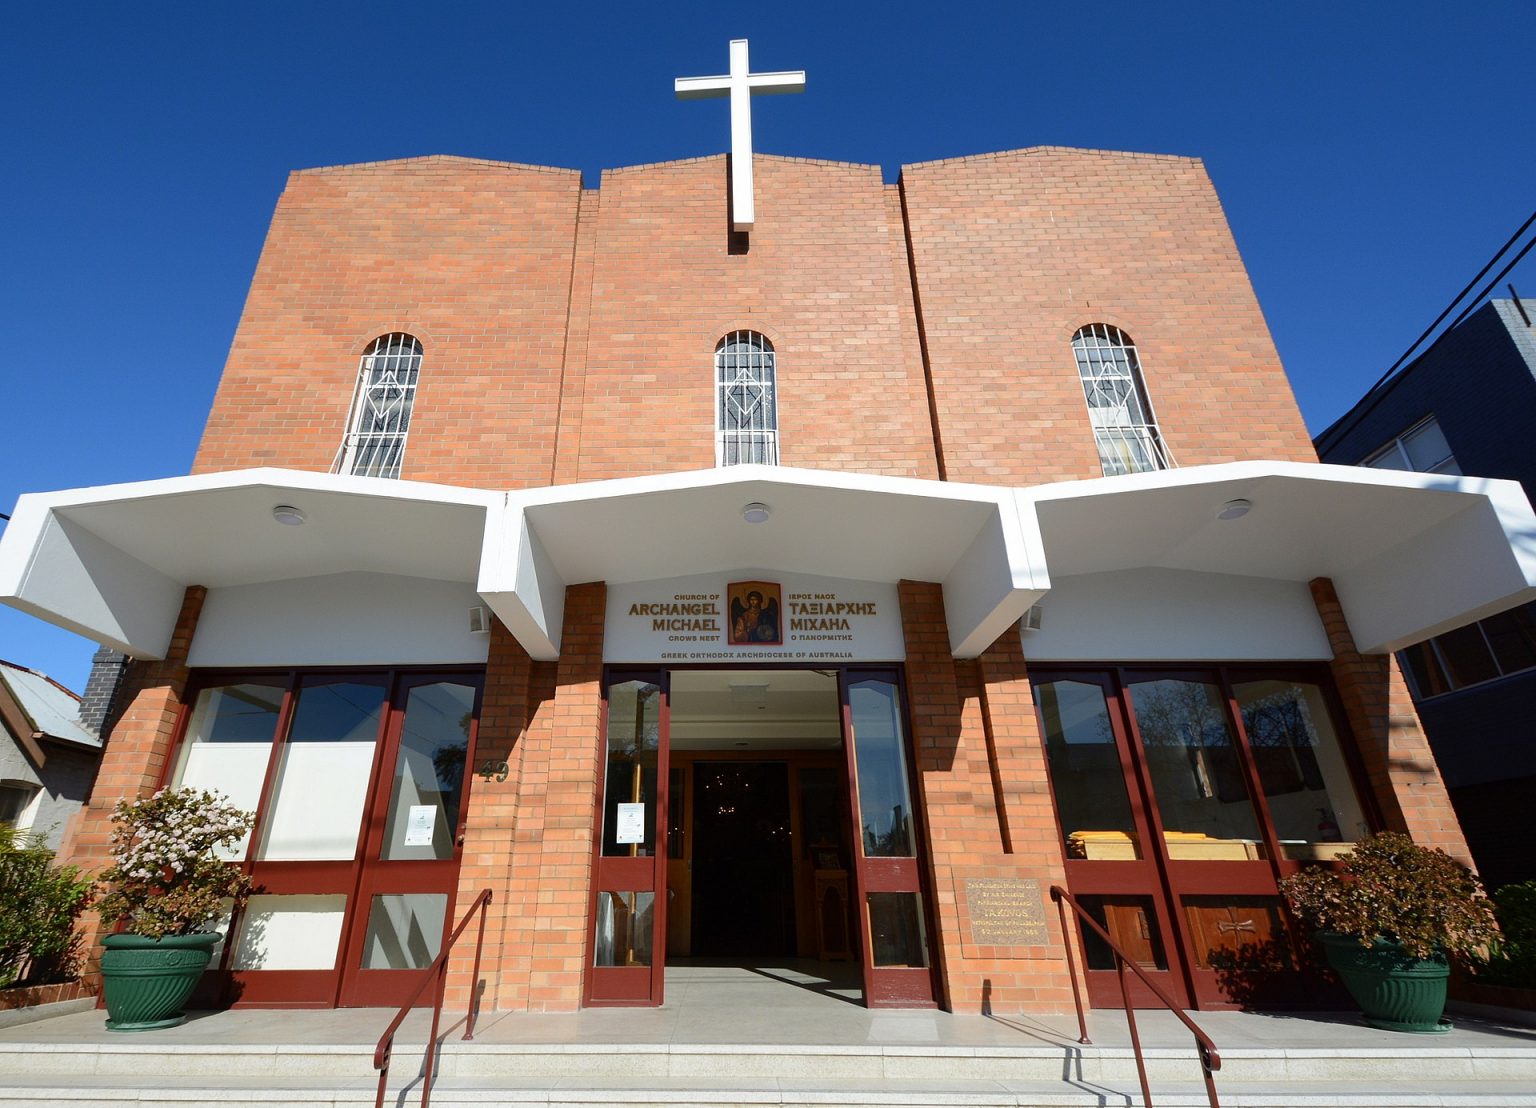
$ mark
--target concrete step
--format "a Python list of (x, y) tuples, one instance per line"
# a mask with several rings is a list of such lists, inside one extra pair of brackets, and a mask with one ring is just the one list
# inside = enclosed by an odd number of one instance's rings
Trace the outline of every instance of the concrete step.
[[(957, 1108), (1070, 1108), (1141, 1107), (1142, 1101), (1136, 1083), (1002, 1082), (979, 1080), (791, 1081), (770, 1079), (676, 1078), (635, 1083), (625, 1080), (443, 1080), (435, 1086), (431, 1102), (439, 1108), (488, 1104), (537, 1105), (546, 1108), (598, 1108), (609, 1105), (676, 1105), (691, 1108), (829, 1108)], [(40, 1108), (62, 1104), (80, 1108), (102, 1105), (175, 1106), (225, 1104), (251, 1108), (263, 1106), (350, 1108), (374, 1103), (374, 1087), (353, 1081), (296, 1078), (211, 1082), (205, 1079), (168, 1077), (131, 1084), (121, 1078), (79, 1078), (55, 1085), (28, 1080), (0, 1088), (0, 1104), (8, 1108)], [(1311, 1082), (1220, 1083), (1220, 1103), (1227, 1108), (1480, 1108), (1536, 1106), (1536, 1093), (1528, 1082), (1429, 1082), (1355, 1081)], [(1209, 1108), (1202, 1086), (1185, 1083), (1153, 1083), (1153, 1103), (1160, 1108)], [(385, 1103), (400, 1108), (420, 1102), (420, 1085), (415, 1083), (392, 1089)]]
[[(492, 1103), (569, 1106), (678, 1104), (698, 1108), (720, 1105), (977, 1106), (1128, 1106), (1141, 1104), (1133, 1053), (1125, 1047), (1067, 1046), (974, 1047), (681, 1044), (466, 1043), (451, 1040), (443, 1048), (432, 1103), (441, 1107)], [(98, 1043), (0, 1042), (0, 1108), (40, 1105), (363, 1105), (373, 1103), (376, 1085), (371, 1047), (355, 1044), (173, 1044), (144, 1037)], [(1216, 1082), (1223, 1106), (1329, 1106), (1396, 1107), (1536, 1105), (1536, 1046), (1440, 1047), (1412, 1044), (1393, 1049), (1245, 1048), (1226, 1050)], [(1155, 1104), (1167, 1108), (1207, 1104), (1194, 1051), (1153, 1047), (1145, 1052)], [(423, 1044), (400, 1043), (396, 1049), (387, 1104), (418, 1103)]]
[[(1124, 1082), (1137, 1080), (1134, 1053), (1124, 1046), (951, 1046), (622, 1043), (466, 1043), (450, 1039), (440, 1051), (438, 1072), (442, 1079), (633, 1082), (702, 1078), (871, 1081), (942, 1080)], [(355, 1044), (171, 1044), (127, 1037), (107, 1043), (0, 1042), (0, 1085), (15, 1078), (138, 1077), (147, 1073), (181, 1078), (300, 1079), (308, 1076), (371, 1081), (373, 1047)], [(1223, 1050), (1218, 1083), (1386, 1080), (1401, 1082), (1523, 1081), (1536, 1091), (1536, 1046), (1440, 1047), (1416, 1044), (1392, 1049), (1282, 1047)], [(1193, 1048), (1155, 1047), (1144, 1051), (1150, 1081), (1199, 1081), (1201, 1071)], [(411, 1074), (420, 1068), (423, 1044), (398, 1043), (395, 1049), (394, 1072)]]

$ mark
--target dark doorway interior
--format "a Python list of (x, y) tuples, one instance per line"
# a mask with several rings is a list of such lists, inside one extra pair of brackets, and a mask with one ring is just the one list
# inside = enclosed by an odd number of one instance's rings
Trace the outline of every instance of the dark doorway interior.
[(795, 955), (795, 914), (788, 766), (783, 762), (696, 762), (694, 777), (694, 811), (692, 951), (699, 956)]

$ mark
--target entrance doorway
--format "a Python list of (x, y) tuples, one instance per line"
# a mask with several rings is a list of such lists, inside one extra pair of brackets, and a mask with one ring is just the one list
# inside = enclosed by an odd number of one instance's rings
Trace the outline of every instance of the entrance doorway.
[(692, 788), (687, 791), (693, 812), (693, 842), (684, 863), (683, 881), (669, 880), (669, 913), (677, 906), (677, 886), (686, 880), (691, 894), (684, 899), (690, 916), (688, 928), (670, 927), (669, 951), (700, 956), (798, 956), (795, 922), (794, 854), (788, 763), (780, 761), (696, 761), (691, 764)]
[(681, 669), (649, 674), (612, 672), (606, 689), (607, 761), (596, 858), (587, 1003), (647, 1006), (663, 1002), (664, 965), (727, 964), (753, 967), (820, 965), (826, 977), (860, 976), (870, 1006), (933, 1006), (926, 917), (920, 888), (899, 680), (891, 671), (805, 669)]

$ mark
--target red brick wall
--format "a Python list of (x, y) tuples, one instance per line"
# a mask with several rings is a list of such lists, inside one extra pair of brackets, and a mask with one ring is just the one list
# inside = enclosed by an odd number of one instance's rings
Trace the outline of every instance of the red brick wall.
[(1137, 345), (1150, 400), (1178, 465), (1265, 458), (1313, 461), (1314, 452), (1218, 201), (1201, 163), (1196, 159), (1055, 148), (1039, 148), (904, 167), (902, 180), (947, 477), (953, 480), (1025, 484), (1102, 475), (1070, 342), (1077, 328), (1096, 321), (1120, 326)]
[(1394, 656), (1362, 654), (1357, 650), (1331, 579), (1319, 578), (1310, 583), (1314, 599), (1334, 654), (1331, 669), (1373, 793), (1388, 829), (1406, 832), (1423, 845), (1438, 847), (1470, 866), (1471, 856), (1416, 711)]
[[(482, 955), (480, 979), (488, 983), (483, 999), (487, 1009), (497, 1008), (504, 977), (526, 976), (526, 966), (517, 964), (522, 950), (507, 937), (520, 928), (525, 907), (513, 890), (514, 859), (507, 847), (516, 834), (522, 759), (527, 743), (521, 743), (536, 705), (535, 663), (501, 622), (493, 619), (474, 760), (470, 768), (464, 838), (455, 915), (461, 919), (480, 892), (490, 888), (493, 898), (486, 910), (485, 946)], [(460, 1010), (469, 1004), (477, 923), (472, 925), (457, 945), (451, 958), (445, 1000), (452, 1009)], [(482, 764), (508, 762), (507, 780), (483, 779), (474, 774)]]
[(425, 356), (402, 474), (403, 478), (493, 488), (545, 485), (550, 480), (580, 181), (577, 171), (435, 157), (295, 172), (277, 207), (194, 466), (196, 473), (262, 465), (328, 471), (340, 447), (363, 349), (380, 334), (406, 330), (421, 339)]
[(757, 330), (770, 338), (776, 351), (782, 464), (928, 478), (936, 473), (900, 234), (877, 167), (759, 156), (755, 160), (758, 220), (745, 253), (729, 252), (727, 160), (721, 157), (607, 171), (602, 182), (579, 455), (569, 478), (586, 480), (713, 467), (715, 463), (713, 361), (716, 342), (733, 329)]
[(439, 157), (295, 172), (280, 200), (194, 468), (198, 472), (262, 465), (328, 470), (341, 441), (362, 350), (378, 334), (404, 329), (420, 337), (426, 351), (403, 477), (485, 487), (519, 487), (710, 467), (714, 464), (713, 349), (720, 336), (738, 327), (766, 333), (778, 352), (781, 458), (785, 465), (1021, 485), (1101, 473), (1069, 341), (1078, 326), (1099, 321), (1123, 327), (1138, 345), (1152, 403), (1179, 465), (1261, 457), (1312, 460), (1311, 446), (1214, 191), (1197, 159), (1040, 148), (905, 167), (900, 187), (882, 185), (879, 167), (760, 156), (754, 161), (760, 218), (745, 252), (731, 249), (725, 156), (607, 171), (600, 191), (582, 191), (577, 172)]
[[(906, 673), (923, 831), (929, 865), (928, 882), (939, 918), (934, 922), (947, 1007), (958, 1012), (1068, 1011), (1073, 1006), (1060, 929), (1047, 896), (1050, 885), (1064, 882), (1063, 862), (1027, 676), (1016, 629), (1006, 632), (978, 662), (958, 662), (950, 656), (941, 585), (902, 581), (900, 596), (907, 654)], [(977, 945), (972, 942), (966, 888), (971, 879), (999, 879), (1036, 881), (1047, 942), (1036, 945)]]
[[(508, 756), (511, 773), (506, 784), (474, 782), (459, 897), (465, 906), (480, 888), (493, 887), (496, 900), (486, 940), (494, 962), (481, 967), (489, 986), (483, 1001), (487, 1010), (569, 1011), (579, 1007), (586, 954), (594, 806), (597, 786), (605, 585), (572, 585), (566, 592), (562, 658), (556, 663), (532, 663), (499, 624), (493, 633), (479, 759)], [(466, 1000), (473, 946), (467, 944), (452, 965), (450, 980), (459, 1004)]]

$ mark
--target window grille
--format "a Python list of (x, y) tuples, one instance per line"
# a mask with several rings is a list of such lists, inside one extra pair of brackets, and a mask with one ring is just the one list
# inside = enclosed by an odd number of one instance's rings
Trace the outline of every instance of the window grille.
[(1104, 474), (1108, 476), (1168, 468), (1174, 465), (1160, 434), (1147, 399), (1136, 349), (1130, 338), (1117, 328), (1106, 324), (1092, 324), (1077, 331), (1072, 343)]
[(717, 346), (715, 356), (717, 405), (716, 448), (717, 464), (723, 466), (747, 463), (778, 465), (778, 436), (776, 398), (775, 355), (771, 344), (763, 335), (748, 331), (736, 331), (722, 339)]
[(422, 358), (422, 345), (410, 334), (394, 333), (376, 338), (362, 357), (347, 431), (332, 472), (362, 476), (399, 478)]

